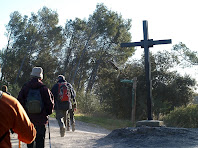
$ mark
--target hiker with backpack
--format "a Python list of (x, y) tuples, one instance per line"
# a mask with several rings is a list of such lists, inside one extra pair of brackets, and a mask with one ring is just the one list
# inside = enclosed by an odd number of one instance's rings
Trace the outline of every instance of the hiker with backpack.
[(27, 144), (27, 147), (30, 148), (36, 147), (43, 148), (45, 147), (46, 124), (48, 123), (48, 116), (52, 113), (54, 105), (54, 98), (50, 90), (44, 85), (42, 81), (43, 77), (43, 69), (40, 67), (35, 67), (32, 69), (31, 76), (31, 80), (24, 84), (24, 85), (19, 93), (18, 98), (19, 101), (22, 105), (26, 111), (30, 119), (33, 123), (35, 127), (37, 132), (35, 142), (34, 140), (31, 144)]
[(74, 89), (71, 90), (73, 95), (71, 95), (71, 98), (72, 108), (67, 111), (66, 116), (67, 122), (66, 120), (67, 124), (66, 122), (67, 130), (68, 131), (70, 131), (70, 124), (72, 126), (72, 130), (74, 133), (75, 129), (75, 122), (74, 115), (74, 111), (76, 111), (77, 107), (76, 98), (75, 100), (76, 94), (76, 93)]
[(23, 142), (26, 143), (30, 143), (35, 139), (36, 135), (36, 130), (34, 127), (33, 123), (31, 122), (24, 109), (17, 99), (12, 96), (7, 94), (7, 93), (0, 91), (0, 147), (3, 148), (11, 148), (12, 146), (10, 140), (10, 134), (9, 130), (12, 129), (17, 135), (18, 133), (18, 139)]
[[(73, 88), (72, 85), (66, 81), (64, 76), (59, 74), (57, 83), (55, 84), (54, 85), (51, 90), (54, 96), (55, 103), (55, 107), (54, 108), (56, 112), (56, 118), (58, 122), (60, 129), (60, 133), (61, 137), (64, 137), (65, 133), (66, 123), (66, 112), (72, 108), (71, 98), (73, 98), (74, 104), (76, 104), (76, 101), (74, 97), (73, 90), (72, 92)], [(71, 121), (73, 121), (72, 125), (74, 126), (75, 125), (74, 120)]]

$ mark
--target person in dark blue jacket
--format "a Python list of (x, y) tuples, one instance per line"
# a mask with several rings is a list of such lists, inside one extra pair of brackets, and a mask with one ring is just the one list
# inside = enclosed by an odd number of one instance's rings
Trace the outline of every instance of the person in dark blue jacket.
[[(56, 118), (58, 122), (60, 129), (60, 133), (61, 137), (64, 137), (65, 133), (66, 123), (66, 117), (67, 111), (71, 110), (72, 109), (72, 105), (71, 100), (72, 98), (75, 105), (76, 103), (75, 98), (73, 96), (73, 88), (71, 84), (66, 81), (64, 76), (59, 74), (57, 83), (52, 87), (51, 91), (54, 97), (55, 102), (55, 106), (54, 108), (56, 112)], [(67, 93), (68, 99), (64, 99), (61, 95), (62, 94), (60, 90), (62, 89), (60, 89), (62, 85), (66, 86), (67, 90)], [(74, 120), (72, 120), (72, 121), (74, 125)], [(61, 99), (63, 98), (63, 100)]]

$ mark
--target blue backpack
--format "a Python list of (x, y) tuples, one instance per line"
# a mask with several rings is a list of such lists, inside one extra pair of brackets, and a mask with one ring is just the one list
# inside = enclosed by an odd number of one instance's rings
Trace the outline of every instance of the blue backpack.
[(36, 114), (41, 113), (42, 110), (44, 106), (40, 92), (40, 89), (34, 89), (30, 88), (28, 92), (26, 105), (28, 112), (28, 113), (32, 113)]

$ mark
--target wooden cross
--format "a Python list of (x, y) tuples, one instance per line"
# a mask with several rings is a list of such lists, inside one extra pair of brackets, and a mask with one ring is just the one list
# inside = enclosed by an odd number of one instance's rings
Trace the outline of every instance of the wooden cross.
[(150, 62), (149, 51), (149, 47), (153, 47), (153, 45), (164, 44), (170, 44), (172, 42), (171, 39), (167, 40), (158, 40), (148, 39), (148, 23), (145, 19), (143, 22), (143, 30), (144, 40), (141, 40), (141, 42), (125, 43), (121, 43), (121, 47), (130, 47), (141, 46), (141, 48), (144, 48), (145, 58), (145, 68), (146, 78), (147, 94), (147, 114), (148, 120), (153, 120), (152, 117), (152, 86), (151, 75)]

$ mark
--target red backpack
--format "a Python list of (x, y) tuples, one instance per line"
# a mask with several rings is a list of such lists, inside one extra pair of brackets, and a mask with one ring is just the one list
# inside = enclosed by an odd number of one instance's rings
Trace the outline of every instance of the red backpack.
[(62, 83), (58, 83), (59, 87), (58, 91), (59, 97), (60, 100), (63, 101), (69, 101), (71, 94), (69, 89), (67, 85), (67, 82), (60, 82)]

